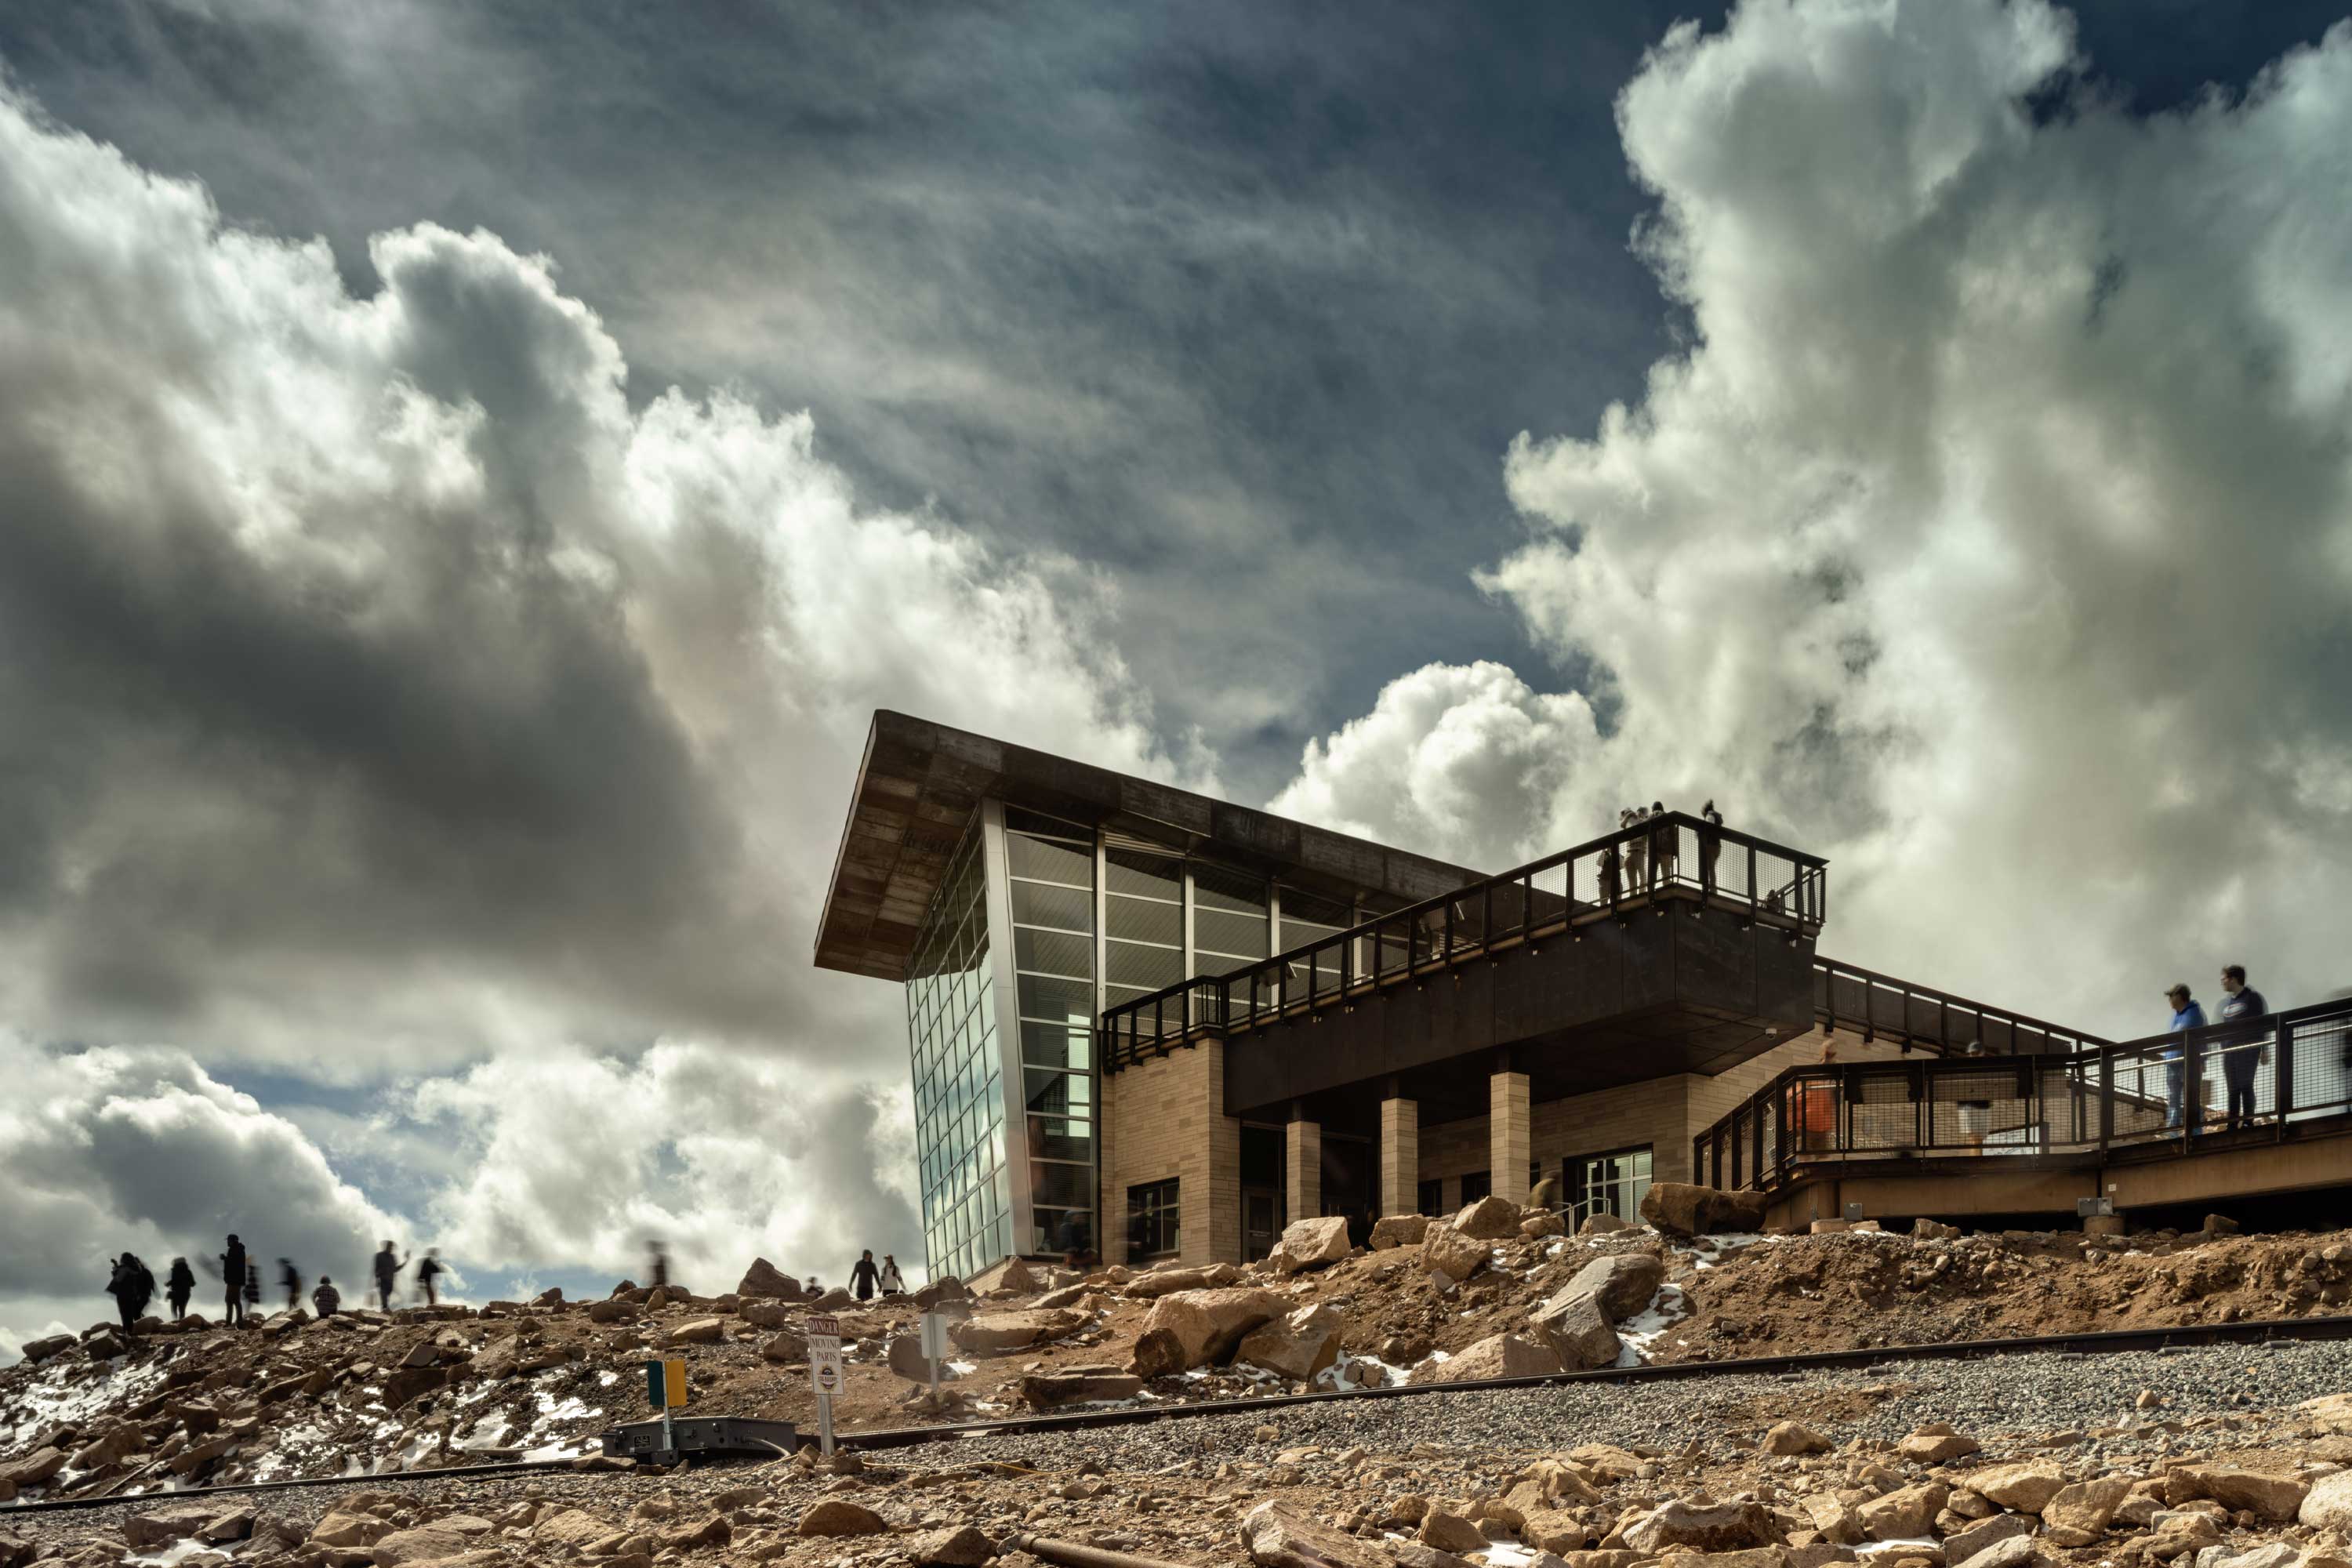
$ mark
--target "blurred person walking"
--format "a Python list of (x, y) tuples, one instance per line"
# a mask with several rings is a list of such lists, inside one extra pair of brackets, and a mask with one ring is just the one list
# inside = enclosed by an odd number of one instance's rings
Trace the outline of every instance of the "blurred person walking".
[(2255, 1081), (2260, 1067), (2268, 1062), (2270, 1052), (2258, 1024), (2270, 1011), (2262, 993), (2247, 984), (2244, 966), (2231, 963), (2221, 970), (2221, 984), (2226, 995), (2218, 1022), (2233, 1026), (2220, 1037), (2227, 1097), (2226, 1127), (2233, 1131), (2242, 1124), (2251, 1125), (2255, 1116)]
[(405, 1266), (407, 1259), (395, 1258), (394, 1243), (386, 1238), (373, 1261), (373, 1276), (382, 1310), (388, 1314), (392, 1311), (392, 1300), (398, 1272)]
[(885, 1300), (905, 1294), (905, 1286), (902, 1275), (893, 1255), (885, 1254), (878, 1279), (879, 1286)]
[(155, 1294), (155, 1280), (146, 1265), (132, 1253), (125, 1251), (113, 1265), (106, 1290), (115, 1298), (126, 1337), (133, 1333), (136, 1323)]
[(860, 1260), (853, 1267), (851, 1279), (856, 1299), (862, 1302), (872, 1299), (878, 1276), (878, 1271), (871, 1249), (862, 1252)]
[(418, 1264), (416, 1273), (417, 1285), (423, 1295), (427, 1307), (437, 1306), (437, 1277), (447, 1270), (437, 1260), (437, 1249), (428, 1249), (425, 1258)]
[(664, 1245), (659, 1239), (649, 1239), (646, 1244), (649, 1255), (648, 1289), (666, 1289), (669, 1282), (668, 1261)]
[(302, 1283), (300, 1277), (289, 1259), (281, 1257), (278, 1261), (279, 1268), (278, 1284), (286, 1296), (287, 1311), (299, 1310), (301, 1301)]
[(225, 1289), (225, 1325), (240, 1327), (245, 1322), (244, 1300), (248, 1265), (246, 1248), (236, 1235), (232, 1233), (226, 1237), (226, 1250), (220, 1256), (220, 1274)]
[(185, 1257), (175, 1257), (168, 1272), (165, 1283), (167, 1299), (174, 1321), (184, 1318), (188, 1302), (193, 1295), (195, 1280)]

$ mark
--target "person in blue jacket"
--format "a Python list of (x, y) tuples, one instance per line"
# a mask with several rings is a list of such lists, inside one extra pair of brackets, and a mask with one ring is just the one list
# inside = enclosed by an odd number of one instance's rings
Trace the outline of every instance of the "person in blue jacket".
[(2167, 1128), (2178, 1128), (2183, 1124), (2185, 1035), (2188, 1030), (2205, 1027), (2207, 1020), (2200, 1005), (2192, 998), (2189, 985), (2182, 982), (2172, 986), (2166, 994), (2174, 1009), (2170, 1027), (2179, 1041), (2165, 1049), (2168, 1109)]

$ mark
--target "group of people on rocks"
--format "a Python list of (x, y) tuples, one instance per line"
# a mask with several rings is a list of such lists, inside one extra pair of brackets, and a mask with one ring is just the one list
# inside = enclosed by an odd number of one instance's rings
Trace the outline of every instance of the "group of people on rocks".
[[(223, 1283), (224, 1326), (243, 1327), (259, 1312), (262, 1290), (259, 1267), (238, 1235), (231, 1233), (215, 1262), (205, 1262), (205, 1271)], [(125, 1251), (113, 1262), (106, 1290), (114, 1297), (125, 1333), (131, 1333), (157, 1295), (157, 1283), (149, 1267), (132, 1252)], [(173, 1321), (185, 1318), (198, 1281), (185, 1257), (174, 1257), (162, 1289)], [(397, 1256), (394, 1244), (387, 1238), (372, 1262), (377, 1299), (383, 1311), (391, 1311), (398, 1277), (410, 1260)], [(425, 1306), (437, 1305), (438, 1279), (448, 1271), (430, 1248), (415, 1268), (415, 1289)], [(311, 1308), (320, 1318), (332, 1317), (341, 1307), (341, 1300), (330, 1277), (322, 1274), (310, 1296)], [(290, 1258), (277, 1259), (287, 1311), (298, 1310), (302, 1302), (302, 1278)]]
[[(1668, 826), (1663, 831), (1623, 839), (1602, 847), (1599, 858), (1601, 902), (1613, 904), (1625, 894), (1646, 892), (1660, 882), (1674, 880), (1680, 866), (1681, 842), (1679, 830)], [(1697, 845), (1701, 886), (1707, 893), (1715, 890), (1724, 818), (1711, 797), (1701, 809)], [(1663, 801), (1655, 801), (1648, 807), (1629, 806), (1620, 809), (1620, 831), (1628, 833), (1668, 814)]]

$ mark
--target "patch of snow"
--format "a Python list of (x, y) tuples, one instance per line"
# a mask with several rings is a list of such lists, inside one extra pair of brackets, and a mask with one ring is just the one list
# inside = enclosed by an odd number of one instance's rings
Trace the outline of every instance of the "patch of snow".
[(1536, 1552), (1519, 1543), (1497, 1542), (1491, 1544), (1478, 1556), (1492, 1568), (1523, 1568), (1536, 1560)]
[(1918, 1539), (1898, 1539), (1860, 1543), (1852, 1548), (1858, 1558), (1867, 1560), (1883, 1554), (1891, 1553), (1897, 1557), (1908, 1554), (1927, 1555), (1937, 1544), (1933, 1540)]
[(184, 1559), (200, 1552), (216, 1550), (214, 1546), (195, 1537), (182, 1537), (151, 1554), (130, 1554), (122, 1560), (125, 1563), (150, 1565), (153, 1568), (172, 1568)]
[(1677, 1285), (1662, 1285), (1647, 1308), (1618, 1327), (1621, 1348), (1615, 1365), (1622, 1367), (1640, 1366), (1648, 1363), (1648, 1347), (1669, 1328), (1689, 1315), (1692, 1310), (1688, 1296)]
[(600, 1386), (609, 1386), (618, 1381), (620, 1375), (615, 1372), (608, 1370), (600, 1373), (598, 1380)]
[[(1353, 1355), (1343, 1351), (1333, 1365), (1318, 1373), (1315, 1380), (1316, 1387), (1332, 1391), (1353, 1387), (1402, 1385), (1409, 1381), (1409, 1369), (1397, 1367), (1371, 1355)], [(1369, 1384), (1357, 1379), (1341, 1382), (1342, 1373), (1358, 1366), (1378, 1369), (1379, 1380)]]
[(970, 1375), (978, 1370), (976, 1364), (966, 1361), (951, 1361), (944, 1363), (947, 1369), (959, 1376)]
[(469, 1435), (463, 1438), (453, 1440), (449, 1447), (456, 1449), (475, 1450), (505, 1447), (504, 1440), (510, 1429), (510, 1423), (504, 1415), (493, 1413), (477, 1422)]
[(562, 1441), (544, 1447), (528, 1450), (521, 1456), (525, 1461), (537, 1462), (576, 1458), (588, 1454), (601, 1451), (601, 1443), (592, 1439), (580, 1437)]

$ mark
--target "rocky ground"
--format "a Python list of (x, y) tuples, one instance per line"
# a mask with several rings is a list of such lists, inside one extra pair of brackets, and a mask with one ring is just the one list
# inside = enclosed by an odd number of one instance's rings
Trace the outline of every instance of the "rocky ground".
[(725, 1568), (751, 1563), (1033, 1568), (1067, 1542), (1179, 1563), (1308, 1568), (1812, 1568), (1859, 1562), (1885, 1568), (2342, 1568), (2352, 1550), (2352, 1406), (2344, 1352), (2326, 1344), (2290, 1344), (2095, 1357), (2044, 1354), (1773, 1377), (1732, 1373), (1645, 1385), (1568, 1384), (1297, 1407), (1276, 1419), (1204, 1411), (1179, 1420), (1087, 1432), (953, 1439), (824, 1465), (813, 1458), (685, 1468), (354, 1482), (256, 1496), (140, 1500), (0, 1519), (0, 1568), (33, 1562), (190, 1568), (392, 1568), (582, 1562), (590, 1568)]
[[(1555, 1221), (1489, 1198), (1447, 1221), (1383, 1220), (1370, 1249), (1350, 1250), (1338, 1222), (1302, 1221), (1271, 1258), (1245, 1268), (1012, 1271), (973, 1298), (952, 1281), (934, 1289), (958, 1346), (938, 1401), (922, 1385), (912, 1299), (841, 1310), (849, 1374), (835, 1416), (845, 1433), (1091, 1405), (1162, 1405), (1292, 1391), (1447, 1381), (1638, 1363), (2330, 1312), (2352, 1298), (2352, 1252), (2344, 1235), (2154, 1234), (2099, 1240), (2074, 1233), (1927, 1234), (1693, 1235), (1739, 1217), (1700, 1212), (1710, 1198), (1661, 1187), (1650, 1224), (1565, 1237)], [(604, 1301), (505, 1303), (310, 1319), (292, 1312), (244, 1330), (149, 1322), (127, 1342), (113, 1326), (30, 1345), (26, 1363), (0, 1373), (0, 1500), (141, 1494), (202, 1485), (295, 1478), (375, 1475), (486, 1461), (586, 1455), (604, 1428), (645, 1416), (640, 1360), (659, 1353), (688, 1362), (693, 1413), (814, 1422), (803, 1335), (814, 1306), (762, 1263), (731, 1293), (711, 1299), (624, 1287)]]

